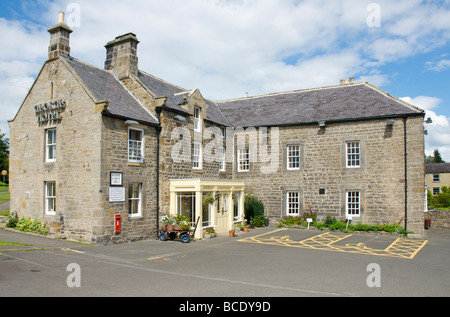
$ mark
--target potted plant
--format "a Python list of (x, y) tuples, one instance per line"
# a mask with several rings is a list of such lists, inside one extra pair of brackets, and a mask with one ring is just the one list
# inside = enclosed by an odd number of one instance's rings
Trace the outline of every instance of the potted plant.
[(171, 231), (173, 228), (173, 224), (176, 223), (176, 218), (173, 216), (169, 214), (165, 214), (161, 219), (162, 224), (165, 226), (166, 226), (166, 230)]
[(202, 201), (203, 205), (207, 206), (209, 204), (213, 204), (215, 203), (215, 199), (212, 193), (210, 192), (209, 192), (203, 196), (203, 200)]
[(210, 238), (216, 237), (216, 233), (214, 229), (215, 228), (207, 228), (205, 231), (205, 237)]
[(189, 219), (185, 216), (181, 215), (177, 215), (175, 218), (175, 222), (173, 225), (173, 230), (179, 231), (188, 230), (189, 230), (191, 226), (190, 227)]
[(236, 229), (234, 228), (230, 230), (229, 231), (229, 236), (231, 237), (235, 237), (236, 235)]

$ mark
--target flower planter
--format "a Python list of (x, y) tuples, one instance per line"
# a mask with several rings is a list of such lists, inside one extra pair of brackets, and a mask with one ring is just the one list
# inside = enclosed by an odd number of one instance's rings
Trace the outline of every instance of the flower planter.
[(170, 223), (166, 225), (166, 230), (171, 231), (173, 230), (173, 227), (171, 223)]
[(236, 235), (236, 233), (232, 231), (229, 231), (229, 236), (231, 237), (235, 237)]
[(248, 226), (244, 226), (243, 229), (244, 232), (249, 232), (249, 227)]

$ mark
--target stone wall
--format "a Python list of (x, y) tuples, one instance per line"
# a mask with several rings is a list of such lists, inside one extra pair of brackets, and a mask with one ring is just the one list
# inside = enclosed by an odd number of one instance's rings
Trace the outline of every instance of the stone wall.
[[(277, 170), (269, 173), (263, 172), (262, 168), (267, 167), (270, 163), (257, 162), (251, 163), (249, 172), (238, 172), (236, 163), (233, 168), (234, 178), (245, 180), (246, 192), (252, 192), (264, 203), (266, 212), (270, 217), (278, 220), (286, 216), (286, 191), (299, 191), (301, 212), (309, 211), (317, 213), (319, 220), (324, 221), (327, 215), (345, 220), (345, 195), (347, 190), (359, 190), (361, 194), (361, 214), (360, 221), (369, 224), (398, 223), (404, 222), (405, 210), (404, 136), (403, 119), (396, 119), (393, 127), (388, 127), (385, 120), (373, 120), (332, 123), (327, 123), (325, 128), (320, 129), (317, 125), (305, 125), (279, 128), (278, 160), (280, 165)], [(408, 147), (408, 229), (419, 235), (423, 233), (424, 173), (422, 117), (407, 119)], [(361, 141), (361, 168), (346, 168), (346, 141)], [(301, 153), (300, 170), (291, 171), (286, 169), (287, 145), (300, 145)], [(270, 153), (273, 134), (273, 129), (269, 132), (268, 148)], [(260, 142), (261, 135), (258, 130), (259, 137), (256, 142)]]
[[(101, 114), (96, 112), (94, 100), (82, 87), (78, 78), (66, 66), (62, 60), (57, 59), (45, 63), (33, 86), (22, 105), (14, 120), (10, 121), (11, 138), (10, 159), (10, 175), (11, 211), (17, 213), (19, 217), (27, 216), (47, 224), (50, 233), (82, 241), (92, 241), (92, 226), (101, 221), (103, 216), (100, 202), (104, 201), (101, 180)], [(53, 122), (37, 123), (34, 106), (63, 98), (67, 105), (60, 115), (63, 119)], [(45, 159), (45, 131), (50, 128), (56, 128), (56, 162), (47, 163)], [(56, 184), (56, 215), (48, 215), (45, 211), (45, 184), (53, 180)]]
[(425, 214), (425, 218), (427, 218), (431, 220), (431, 228), (442, 229), (450, 229), (450, 210), (428, 210), (427, 214), (426, 212)]
[[(157, 132), (155, 127), (142, 125), (125, 125), (123, 120), (107, 117), (103, 117), (103, 142), (104, 146), (102, 155), (104, 180), (103, 186), (103, 190), (105, 194), (104, 210), (104, 220), (97, 228), (99, 232), (104, 234), (101, 240), (118, 242), (123, 241), (133, 241), (150, 238), (156, 236), (156, 177), (157, 137)], [(133, 128), (142, 129), (144, 133), (144, 159), (143, 163), (133, 163), (128, 161), (128, 128)], [(122, 172), (123, 187), (125, 187), (125, 202), (109, 202), (110, 172)], [(130, 216), (128, 199), (129, 187), (131, 183), (142, 184), (141, 195), (141, 216)], [(114, 215), (121, 215), (121, 233), (114, 233)]]

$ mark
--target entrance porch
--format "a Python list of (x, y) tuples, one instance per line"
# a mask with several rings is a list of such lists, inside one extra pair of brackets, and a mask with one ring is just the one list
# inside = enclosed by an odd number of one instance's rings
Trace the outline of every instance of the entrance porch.
[(244, 217), (244, 191), (245, 187), (243, 181), (227, 180), (185, 179), (178, 179), (174, 180), (170, 180), (170, 214), (175, 215), (180, 214), (188, 217), (189, 221), (194, 224), (200, 216), (198, 227), (194, 238), (199, 239), (204, 237), (205, 230), (213, 228), (218, 235), (226, 234), (238, 224), (242, 222)]

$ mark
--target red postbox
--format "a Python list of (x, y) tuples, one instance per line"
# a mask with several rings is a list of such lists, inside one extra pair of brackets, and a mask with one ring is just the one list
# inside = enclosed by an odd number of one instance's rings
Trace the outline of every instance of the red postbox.
[(115, 215), (115, 233), (120, 233), (121, 231), (121, 216), (119, 215)]

